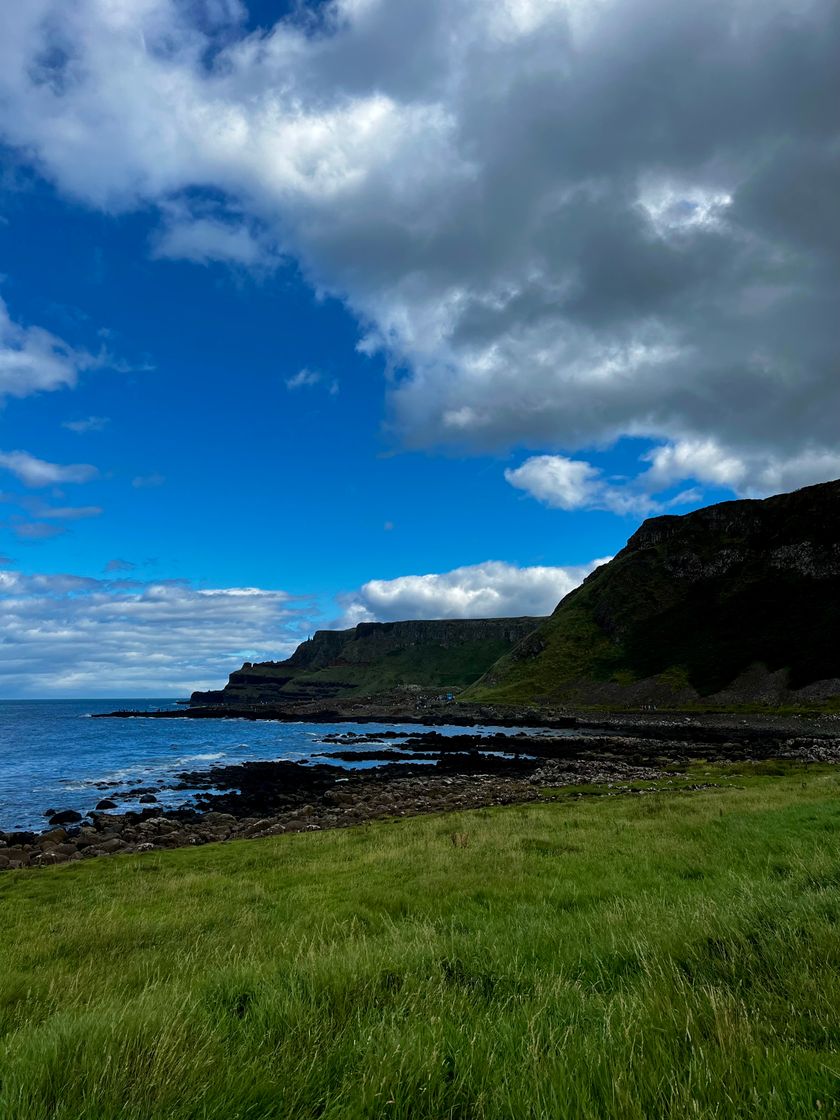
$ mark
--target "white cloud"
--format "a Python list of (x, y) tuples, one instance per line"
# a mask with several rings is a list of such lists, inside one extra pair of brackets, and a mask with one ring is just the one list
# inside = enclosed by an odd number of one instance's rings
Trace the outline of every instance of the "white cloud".
[(91, 432), (99, 432), (104, 430), (110, 421), (108, 417), (90, 416), (89, 417), (75, 420), (65, 421), (62, 424), (63, 427), (77, 434), (85, 434)]
[(641, 456), (640, 462), (651, 465), (630, 478), (611, 481), (596, 467), (585, 461), (550, 455), (530, 457), (518, 468), (505, 470), (505, 478), (509, 483), (550, 507), (568, 510), (608, 510), (616, 514), (643, 517), (677, 507), (703, 504), (703, 491), (693, 486), (667, 498), (658, 496), (685, 482), (732, 490), (737, 496), (757, 498), (840, 477), (840, 452), (808, 450), (787, 458), (761, 454), (733, 455), (712, 439), (684, 440), (659, 446)]
[(212, 261), (222, 261), (230, 264), (255, 267), (268, 256), (269, 250), (244, 222), (229, 222), (207, 217), (194, 217), (180, 208), (178, 216), (170, 219), (154, 239), (152, 251), (154, 257), (189, 260), (197, 263), (206, 264)]
[(649, 491), (657, 492), (685, 480), (727, 488), (744, 497), (760, 497), (840, 477), (840, 451), (806, 448), (802, 452), (788, 456), (757, 453), (737, 455), (727, 451), (713, 439), (701, 440), (684, 440), (656, 448), (642, 457), (652, 465), (636, 480)]
[(79, 373), (96, 365), (98, 361), (86, 353), (74, 349), (58, 337), (36, 326), (24, 327), (12, 321), (6, 303), (0, 297), (0, 397), (23, 397), (34, 393), (75, 386)]
[(305, 387), (311, 387), (319, 383), (322, 379), (322, 375), (318, 372), (303, 368), (297, 373), (289, 378), (287, 378), (285, 382), (287, 389), (292, 390)]
[(11, 473), (29, 487), (40, 487), (57, 484), (86, 482), (96, 477), (98, 472), (94, 466), (87, 464), (75, 464), (61, 465), (39, 459), (24, 451), (0, 452), (0, 468)]
[(89, 579), (68, 575), (25, 575), (20, 572), (3, 570), (0, 574), (0, 695), (10, 696), (188, 694), (191, 689), (220, 687), (227, 673), (244, 661), (287, 657), (310, 625), (305, 604), (281, 591), (250, 588), (197, 589), (187, 583)]
[(741, 491), (747, 479), (748, 467), (741, 458), (725, 452), (714, 439), (683, 440), (656, 448), (643, 457), (651, 464), (645, 476), (650, 490), (662, 490), (682, 480), (689, 479)]
[(389, 580), (372, 580), (340, 600), (345, 612), (340, 625), (348, 627), (362, 621), (392, 621), (412, 619), (507, 617), (528, 615), (541, 616), (551, 613), (562, 598), (572, 590), (595, 568), (610, 558), (604, 558), (585, 565), (562, 567), (537, 566), (521, 568), (505, 562), (493, 561), (459, 568), (443, 573), (404, 576)]
[(753, 475), (748, 474), (746, 492), (751, 496), (761, 496), (785, 491), (823, 481), (840, 479), (840, 452), (817, 449), (806, 449), (801, 453), (790, 458), (767, 462), (763, 462)]
[[(111, 211), (155, 205), (163, 218), (156, 252), (256, 265), (269, 252), (294, 255), (316, 290), (343, 298), (362, 323), (364, 353), (382, 349), (395, 369), (389, 412), (392, 430), (409, 444), (567, 451), (641, 435), (665, 445), (649, 483), (678, 471), (734, 478), (740, 488), (833, 470), (840, 385), (836, 370), (836, 307), (840, 298), (836, 86), (840, 25), (836, 0), (746, 0), (675, 4), (670, 0), (606, 0), (602, 3), (468, 0), (334, 0), (281, 21), (269, 31), (244, 35), (240, 4), (183, 4), (174, 0), (32, 0), (4, 6), (0, 39), (0, 132), (72, 197)], [(34, 351), (41, 373), (6, 374), (6, 386), (72, 383), (74, 361), (49, 339), (27, 335), (15, 351)], [(703, 463), (702, 447), (720, 447), (719, 463)]]
[(644, 516), (658, 509), (658, 505), (648, 494), (638, 493), (604, 479), (600, 470), (587, 462), (556, 455), (545, 455), (529, 458), (519, 468), (505, 470), (505, 479), (513, 486), (524, 491), (550, 507), (567, 510), (588, 509), (601, 509), (624, 515)]

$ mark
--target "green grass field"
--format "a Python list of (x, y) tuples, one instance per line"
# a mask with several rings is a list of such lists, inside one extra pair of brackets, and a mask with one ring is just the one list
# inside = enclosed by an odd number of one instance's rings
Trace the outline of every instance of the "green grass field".
[(123, 858), (0, 876), (0, 1116), (5, 1120), (199, 1120), (389, 1117), (476, 1120), (495, 1118), (783, 1118), (840, 1116), (840, 771), (775, 765), (707, 773), (721, 788), (617, 797), (547, 798), (543, 803)]

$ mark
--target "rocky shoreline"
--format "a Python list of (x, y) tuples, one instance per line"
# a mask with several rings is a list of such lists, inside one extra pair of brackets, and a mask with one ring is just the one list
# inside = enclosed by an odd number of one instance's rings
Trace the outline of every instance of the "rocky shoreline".
[[(639, 792), (633, 783), (654, 781), (656, 788), (694, 788), (684, 780), (686, 765), (704, 759), (711, 763), (787, 759), (840, 765), (840, 725), (830, 717), (821, 721), (731, 721), (672, 718), (651, 720), (600, 721), (577, 733), (531, 730), (508, 735), (481, 730), (446, 736), (431, 728), (408, 734), (394, 731), (332, 733), (323, 737), (324, 750), (310, 762), (249, 762), (180, 773), (170, 789), (190, 793), (190, 800), (181, 808), (165, 810), (156, 802), (160, 787), (111, 793), (86, 813), (83, 806), (51, 811), (46, 831), (0, 831), (0, 870), (50, 866), (113, 854), (133, 854), (227, 840), (358, 825), (373, 820), (535, 801), (549, 788), (595, 786), (610, 794)], [(148, 803), (141, 811), (118, 812), (118, 801), (136, 795)], [(336, 761), (373, 761), (380, 764), (367, 769), (348, 770)]]

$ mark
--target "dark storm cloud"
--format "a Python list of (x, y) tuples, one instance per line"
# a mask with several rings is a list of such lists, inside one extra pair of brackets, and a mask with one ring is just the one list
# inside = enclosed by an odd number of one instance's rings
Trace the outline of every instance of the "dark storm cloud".
[[(840, 7), (832, 0), (614, 0), (598, 5), (578, 0), (429, 0), (338, 0), (264, 33), (244, 35), (239, 5), (216, 5), (208, 22), (169, 0), (86, 0), (69, 8), (53, 0), (36, 0), (3, 14), (0, 129), (73, 197), (114, 210), (155, 203), (163, 217), (156, 251), (205, 261), (214, 255), (262, 268), (277, 253), (295, 254), (313, 284), (346, 300), (364, 326), (363, 351), (383, 350), (403, 374), (389, 390), (389, 424), (407, 444), (571, 452), (629, 436), (647, 436), (659, 446), (631, 486), (640, 491), (693, 479), (755, 493), (840, 474), (835, 425), (840, 409), (838, 302), (840, 295)], [(220, 225), (190, 203), (194, 187), (209, 188), (227, 200), (239, 223)], [(547, 478), (592, 477), (558, 453), (553, 468), (544, 455), (518, 479)], [(60, 82), (46, 79), (35, 63), (58, 41), (65, 55)]]

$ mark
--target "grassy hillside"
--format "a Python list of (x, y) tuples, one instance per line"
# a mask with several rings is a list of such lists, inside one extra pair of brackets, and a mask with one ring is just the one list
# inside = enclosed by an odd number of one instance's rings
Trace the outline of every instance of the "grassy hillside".
[(586, 706), (691, 705), (713, 697), (725, 707), (740, 702), (817, 704), (840, 693), (840, 650), (836, 637), (840, 629), (840, 484), (832, 483), (765, 500), (722, 503), (681, 517), (660, 517), (646, 522), (616, 557), (565, 598), (547, 621), (496, 664), (466, 696), (482, 702), (546, 702)]
[(471, 684), (543, 620), (525, 617), (506, 619), (422, 620), (388, 623), (364, 623), (344, 631), (319, 631), (284, 662), (247, 663), (231, 675), (225, 690), (193, 694), (193, 703), (233, 704), (322, 702), (326, 700), (377, 695), (408, 685), (424, 688), (459, 689)]
[(732, 1118), (777, 1120), (840, 1115), (837, 1008), (840, 1003), (840, 781), (835, 771), (773, 765), (706, 773), (719, 790), (577, 800), (566, 791), (547, 803), (84, 863), (47, 871), (6, 873), (0, 880), (4, 919), (0, 933), (0, 1114), (6, 1120), (347, 1120), (390, 1116), (413, 1120)]

